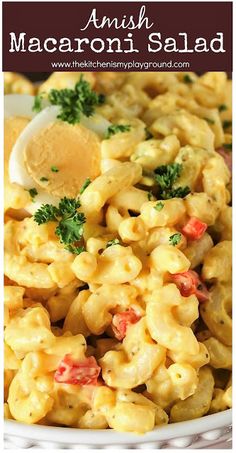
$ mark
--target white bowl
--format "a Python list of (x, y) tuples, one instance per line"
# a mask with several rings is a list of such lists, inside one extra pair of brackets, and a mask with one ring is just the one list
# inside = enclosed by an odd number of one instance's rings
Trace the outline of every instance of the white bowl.
[(158, 428), (144, 435), (137, 435), (125, 433), (119, 433), (112, 430), (82, 430), (71, 428), (52, 427), (37, 425), (27, 425), (14, 421), (9, 420), (5, 422), (5, 448), (38, 448), (77, 449), (81, 448), (94, 449), (98, 448), (103, 449), (149, 449), (170, 448), (174, 449), (179, 448), (208, 448), (219, 443), (230, 441), (231, 437), (232, 409), (226, 411), (207, 416), (194, 420), (171, 424)]

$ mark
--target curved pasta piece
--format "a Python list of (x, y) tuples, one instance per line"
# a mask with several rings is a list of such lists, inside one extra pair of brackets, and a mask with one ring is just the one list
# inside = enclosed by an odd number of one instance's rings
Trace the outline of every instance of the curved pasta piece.
[(130, 389), (146, 382), (151, 376), (153, 372), (163, 360), (165, 353), (165, 348), (154, 343), (146, 330), (146, 321), (144, 317), (140, 321), (133, 325), (129, 326), (126, 337), (123, 342), (123, 348), (119, 351), (110, 351), (105, 354), (99, 362), (102, 368), (102, 375), (104, 380), (109, 387), (120, 388)]
[(171, 245), (167, 245), (163, 244), (156, 247), (152, 252), (150, 256), (150, 265), (155, 269), (160, 272), (166, 273), (168, 272), (172, 274), (185, 272), (189, 269), (190, 265), (190, 261), (186, 257), (183, 252), (176, 248)]
[(86, 324), (83, 314), (83, 308), (91, 293), (87, 290), (82, 290), (79, 294), (73, 301), (70, 306), (65, 318), (63, 326), (63, 332), (69, 331), (72, 335), (81, 334), (85, 336), (85, 337), (89, 335), (90, 331)]
[(73, 271), (77, 277), (83, 281), (99, 284), (112, 284), (117, 285), (128, 282), (136, 278), (140, 271), (141, 271), (142, 265), (141, 261), (134, 255), (131, 247), (124, 247), (118, 244), (107, 248), (99, 255), (96, 257), (88, 252), (84, 252), (77, 256), (71, 266)]
[(220, 341), (227, 346), (232, 345), (232, 321), (230, 313), (232, 306), (232, 299), (231, 288), (225, 285), (219, 284), (214, 285), (210, 292), (210, 299), (200, 306), (200, 312), (203, 319), (205, 323), (213, 335)]
[(117, 431), (124, 432), (144, 433), (149, 431), (153, 429), (155, 425), (155, 408), (148, 406), (139, 405), (132, 403), (121, 402), (117, 402), (113, 410), (111, 410), (111, 415), (108, 417), (109, 421), (109, 426)]
[(43, 392), (38, 390), (35, 383), (34, 379), (27, 379), (27, 384), (26, 386), (25, 378), (19, 371), (14, 378), (10, 386), (9, 391), (8, 402), (10, 411), (15, 420), (25, 423), (30, 424), (36, 423), (40, 420), (50, 411), (52, 407), (54, 402), (52, 397), (47, 394), (47, 392)]
[(204, 343), (208, 350), (210, 355), (210, 365), (214, 368), (218, 369), (219, 368), (227, 369), (231, 370), (232, 368), (232, 347), (226, 345), (220, 342), (217, 338), (211, 337), (210, 338), (204, 341)]
[(48, 270), (48, 265), (43, 263), (31, 262), (23, 255), (20, 254), (20, 249), (18, 241), (18, 222), (14, 221), (9, 221), (5, 226), (5, 260), (4, 258), (5, 272), (6, 276), (17, 283), (19, 285), (27, 287), (44, 288), (53, 288), (57, 286), (53, 281)]
[(195, 392), (198, 382), (198, 375), (196, 370), (186, 362), (183, 361), (179, 363), (174, 363), (167, 368), (164, 362), (156, 369), (150, 379), (146, 383), (148, 395), (151, 395), (152, 400), (163, 408), (167, 408), (177, 400), (179, 399), (183, 400), (189, 397)]
[(171, 226), (179, 222), (183, 217), (186, 211), (183, 200), (178, 198), (173, 198), (169, 200), (165, 200), (161, 201), (163, 208), (159, 211), (156, 209), (157, 201), (148, 201), (142, 205), (140, 212), (141, 219), (142, 219), (147, 227), (148, 228), (160, 227), (165, 226)]
[(209, 250), (209, 251), (205, 257), (202, 270), (202, 275), (205, 280), (216, 281), (214, 280), (224, 283), (230, 282), (232, 278), (232, 241), (222, 241)]
[(207, 193), (203, 192), (196, 192), (188, 194), (185, 198), (184, 201), (186, 208), (187, 213), (189, 217), (196, 217), (205, 223), (209, 225), (213, 225), (215, 223), (217, 216), (219, 212), (219, 208), (215, 202)]
[(193, 269), (203, 262), (207, 253), (210, 251), (214, 244), (212, 239), (210, 235), (206, 232), (205, 232), (201, 238), (197, 240), (191, 241), (188, 244), (187, 248), (184, 249), (183, 252), (187, 258), (188, 258), (191, 263), (190, 269)]
[[(132, 153), (136, 145), (140, 142), (145, 139), (145, 124), (140, 119), (136, 118), (137, 119), (129, 119), (128, 125), (130, 126), (129, 130), (124, 132), (113, 135), (108, 139), (104, 139), (101, 143), (101, 154), (102, 158), (120, 159), (129, 157)], [(128, 124), (123, 122), (120, 124)]]
[(187, 363), (193, 367), (197, 369), (209, 363), (210, 359), (210, 355), (207, 348), (205, 344), (199, 342), (199, 353), (197, 354), (192, 354), (173, 351), (168, 350), (167, 355), (173, 362), (180, 363), (186, 362)]
[(208, 413), (211, 414), (226, 410), (229, 406), (230, 407), (225, 400), (225, 391), (219, 388), (215, 388), (213, 393), (213, 397), (211, 403), (210, 408)]
[(198, 418), (206, 414), (209, 410), (212, 398), (214, 386), (214, 379), (211, 371), (209, 367), (202, 367), (199, 372), (199, 382), (195, 393), (184, 401), (180, 401), (173, 405), (170, 412), (170, 422), (178, 422)]
[(120, 223), (118, 231), (121, 238), (124, 243), (136, 242), (142, 240), (146, 237), (147, 231), (146, 233), (146, 228), (144, 223), (140, 217), (132, 217), (125, 219)]
[(182, 166), (182, 170), (180, 175), (177, 181), (174, 186), (177, 187), (183, 186), (188, 186), (193, 193), (198, 188), (199, 180), (201, 176), (202, 170), (209, 158), (209, 151), (203, 148), (186, 145), (187, 146), (181, 147), (174, 161)]
[(198, 308), (199, 304), (198, 299), (194, 296), (196, 295), (192, 295), (188, 297), (184, 297), (185, 301), (184, 299), (181, 304), (173, 308), (173, 313), (179, 323), (183, 326), (191, 327), (195, 320), (196, 321), (199, 316), (199, 313)]
[(199, 147), (211, 152), (214, 151), (214, 135), (206, 121), (184, 110), (177, 110), (168, 115), (162, 116), (155, 120), (151, 127), (151, 132), (160, 134), (163, 136), (167, 136), (173, 133), (176, 135), (182, 145), (190, 145), (194, 147)]
[(216, 221), (216, 225), (215, 223), (214, 228), (219, 234), (220, 232), (221, 240), (222, 241), (227, 240), (232, 241), (232, 207), (230, 206), (225, 206), (221, 211)]
[(104, 332), (107, 327), (111, 324), (112, 318), (111, 310), (119, 308), (121, 311), (133, 306), (142, 315), (143, 311), (136, 302), (137, 292), (135, 288), (129, 285), (102, 285), (98, 290), (91, 294), (84, 303), (82, 307), (82, 311), (86, 325), (93, 334), (99, 335)]
[(133, 153), (130, 158), (134, 162), (141, 164), (144, 169), (151, 171), (155, 170), (158, 166), (170, 164), (174, 159), (179, 150), (180, 146), (179, 141), (175, 135), (171, 135), (166, 137), (162, 140), (154, 139), (146, 140), (138, 144), (135, 148)]
[(140, 212), (141, 207), (143, 203), (147, 202), (147, 192), (144, 190), (139, 189), (133, 186), (131, 186), (125, 189), (122, 188), (118, 193), (111, 198), (109, 200), (109, 205), (111, 205), (123, 210), (131, 210), (135, 212)]
[(55, 343), (56, 339), (51, 331), (48, 313), (44, 308), (38, 307), (32, 307), (34, 308), (20, 309), (11, 319), (5, 330), (5, 341), (13, 350), (24, 354), (33, 350), (35, 351), (39, 351), (51, 346)]
[(228, 194), (226, 187), (230, 180), (230, 172), (222, 157), (218, 153), (214, 153), (214, 157), (210, 157), (202, 172), (202, 183), (204, 191), (212, 198), (220, 209), (221, 209), (223, 205), (229, 203)]
[(112, 168), (105, 173), (95, 179), (86, 189), (81, 196), (81, 208), (85, 215), (91, 215), (95, 212), (99, 210), (104, 206), (108, 199), (115, 195), (120, 189), (120, 187), (125, 188), (134, 185), (141, 179), (142, 173), (142, 167), (135, 163), (126, 162)]
[(78, 418), (78, 423), (73, 426), (83, 429), (105, 429), (108, 427), (108, 423), (104, 415), (98, 413), (94, 413), (94, 411), (89, 409), (85, 413), (85, 414), (79, 417)]
[(52, 279), (48, 270), (48, 265), (43, 263), (32, 263), (28, 261), (26, 257), (22, 255), (11, 255), (5, 252), (5, 258), (4, 262), (5, 266), (5, 273), (10, 279), (14, 281), (19, 285), (31, 288), (31, 287), (40, 288), (54, 288), (57, 286)]
[(193, 354), (198, 354), (199, 350), (199, 344), (191, 328), (179, 324), (177, 319), (173, 313), (173, 308), (176, 307), (185, 302), (185, 298), (181, 296), (179, 291), (174, 284), (169, 284), (155, 291), (154, 291), (147, 305), (146, 314), (147, 312), (147, 324), (152, 338), (160, 344), (172, 351)]
[(54, 383), (53, 387), (49, 391), (50, 396), (52, 397), (54, 401), (52, 409), (47, 414), (45, 420), (48, 424), (56, 424), (69, 426), (78, 427), (78, 422), (92, 406), (92, 402), (94, 391), (97, 388), (93, 386), (82, 386), (70, 384), (66, 384)]

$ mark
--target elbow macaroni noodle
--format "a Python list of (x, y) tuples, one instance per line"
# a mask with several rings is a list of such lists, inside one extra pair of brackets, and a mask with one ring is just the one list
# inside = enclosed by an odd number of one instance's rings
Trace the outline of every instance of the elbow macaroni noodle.
[[(231, 127), (224, 129), (224, 120), (231, 121), (231, 82), (224, 73), (210, 72), (200, 76), (189, 72), (192, 83), (184, 83), (184, 73), (160, 73), (86, 73), (85, 77), (94, 89), (107, 95), (105, 103), (97, 108), (98, 114), (104, 117), (108, 124), (129, 125), (128, 130), (116, 133), (107, 138), (99, 137), (101, 152), (100, 174), (91, 182), (80, 196), (80, 211), (85, 214), (84, 237), (84, 251), (77, 256), (65, 249), (55, 234), (55, 221), (37, 225), (27, 211), (29, 193), (6, 177), (5, 206), (5, 274), (6, 282), (4, 296), (5, 330), (4, 359), (5, 364), (4, 407), (5, 417), (29, 424), (35, 423), (84, 429), (114, 429), (120, 431), (144, 433), (164, 424), (194, 419), (232, 407), (232, 383), (230, 377), (232, 365), (231, 239), (230, 172), (226, 162), (218, 150), (231, 141)], [(85, 385), (55, 380), (54, 375), (67, 355), (82, 362), (95, 357), (100, 371), (97, 384)], [(191, 192), (183, 198), (159, 199), (154, 183), (154, 169), (174, 163), (182, 165), (182, 171), (173, 188), (188, 186)], [(38, 89), (41, 94), (53, 89), (73, 88), (81, 73), (53, 73)], [(37, 90), (28, 80), (17, 74), (5, 73), (5, 92), (34, 94)], [(181, 229), (194, 217), (207, 226), (200, 237), (191, 237)], [(172, 275), (190, 276), (194, 280), (197, 271), (200, 279), (196, 290), (185, 295), (186, 286), (179, 285)], [(222, 377), (222, 382), (216, 378), (218, 371)], [(152, 138), (146, 138), (147, 128)], [(170, 240), (178, 236), (176, 244)]]

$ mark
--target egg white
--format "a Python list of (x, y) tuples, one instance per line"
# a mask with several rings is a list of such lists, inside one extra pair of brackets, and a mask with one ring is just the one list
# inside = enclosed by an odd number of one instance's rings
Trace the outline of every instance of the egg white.
[(4, 114), (5, 118), (14, 117), (18, 117), (33, 118), (36, 114), (33, 110), (34, 101), (35, 97), (30, 95), (24, 94), (26, 95), (20, 94), (10, 94), (4, 96)]
[(112, 123), (102, 116), (98, 114), (95, 114), (89, 117), (83, 116), (81, 119), (81, 124), (95, 133), (102, 139), (104, 136), (107, 130)]
[[(32, 188), (36, 188), (38, 193), (33, 202), (26, 206), (26, 210), (32, 214), (43, 204), (47, 203), (55, 205), (59, 204), (59, 198), (53, 196), (45, 192), (35, 181), (29, 174), (25, 166), (24, 159), (24, 150), (31, 139), (43, 129), (56, 121), (60, 110), (60, 106), (47, 106), (47, 103), (43, 103), (43, 110), (39, 113), (33, 113), (34, 97), (29, 95), (7, 95), (5, 98), (5, 117), (11, 117), (18, 116), (30, 118), (31, 120), (19, 136), (12, 150), (9, 160), (9, 176), (10, 182), (18, 184), (28, 190)], [(103, 137), (111, 123), (101, 115), (95, 114), (90, 117), (81, 116), (81, 124), (94, 132), (101, 138)]]

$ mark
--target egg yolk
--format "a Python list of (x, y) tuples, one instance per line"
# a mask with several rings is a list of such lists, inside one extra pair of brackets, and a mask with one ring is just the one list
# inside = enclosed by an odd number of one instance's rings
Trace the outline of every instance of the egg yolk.
[(80, 124), (73, 125), (61, 121), (57, 121), (44, 128), (29, 141), (24, 151), (24, 157), (27, 170), (36, 183), (49, 193), (60, 198), (65, 196), (70, 197), (76, 197), (78, 194), (86, 178), (95, 179), (100, 173), (100, 141), (95, 133)]

